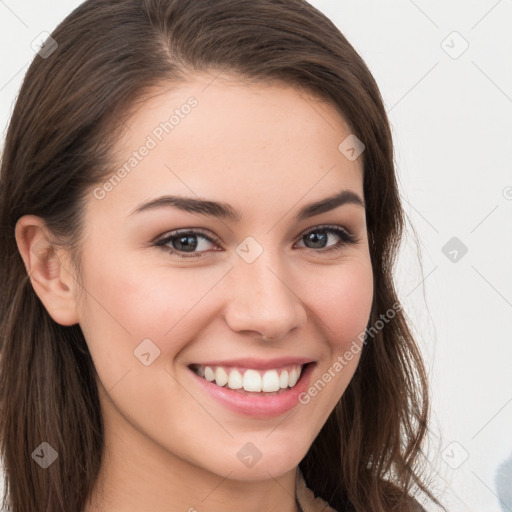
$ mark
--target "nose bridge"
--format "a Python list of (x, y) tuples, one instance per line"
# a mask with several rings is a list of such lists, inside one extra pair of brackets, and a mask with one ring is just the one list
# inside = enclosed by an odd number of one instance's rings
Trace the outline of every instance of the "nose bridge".
[(256, 331), (269, 338), (279, 338), (291, 330), (303, 324), (306, 316), (302, 301), (294, 287), (283, 263), (283, 257), (277, 248), (265, 248), (254, 240), (245, 240), (237, 249), (238, 256), (235, 260), (234, 268), (231, 277), (233, 283), (230, 303), (228, 307), (227, 322), (234, 331)]

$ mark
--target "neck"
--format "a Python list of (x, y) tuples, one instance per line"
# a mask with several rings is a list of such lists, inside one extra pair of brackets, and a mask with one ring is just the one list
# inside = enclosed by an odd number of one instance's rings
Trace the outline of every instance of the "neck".
[(119, 433), (105, 425), (105, 450), (99, 476), (83, 512), (160, 512), (200, 512), (206, 510), (210, 512), (239, 512), (242, 507), (245, 512), (259, 512), (263, 510), (270, 512), (300, 512), (296, 502), (296, 467), (276, 478), (270, 476), (262, 480), (241, 481), (232, 479), (229, 473), (225, 476), (207, 470), (168, 452), (133, 428), (130, 432), (123, 430)]

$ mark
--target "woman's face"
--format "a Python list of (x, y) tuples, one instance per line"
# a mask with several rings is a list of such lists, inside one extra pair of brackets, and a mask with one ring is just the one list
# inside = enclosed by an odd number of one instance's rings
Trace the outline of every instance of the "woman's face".
[[(136, 460), (138, 465), (180, 468), (182, 474), (206, 471), (236, 480), (261, 480), (293, 470), (302, 459), (350, 382), (359, 360), (360, 336), (368, 324), (373, 293), (373, 282), (366, 228), (363, 189), (362, 161), (348, 148), (350, 129), (333, 107), (285, 85), (250, 84), (211, 75), (197, 75), (192, 82), (148, 99), (137, 109), (116, 149), (116, 165), (110, 176), (91, 191), (85, 214), (85, 234), (82, 259), (84, 289), (78, 318), (97, 370), (107, 438), (123, 465)], [(293, 368), (309, 362), (293, 388)], [(242, 385), (253, 391), (230, 390), (225, 383), (227, 377), (233, 387)], [(342, 193), (341, 200), (307, 208)], [(279, 388), (281, 392), (256, 391), (260, 379), (267, 390)], [(197, 364), (204, 377), (197, 375), (190, 367)]]

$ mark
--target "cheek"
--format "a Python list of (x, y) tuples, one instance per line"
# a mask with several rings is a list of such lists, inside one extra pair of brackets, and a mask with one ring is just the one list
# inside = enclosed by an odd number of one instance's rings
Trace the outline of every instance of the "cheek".
[(366, 329), (370, 314), (373, 298), (373, 275), (370, 262), (365, 260), (349, 261), (345, 266), (341, 265), (337, 272), (332, 272), (329, 276), (321, 277), (315, 280), (317, 284), (314, 290), (310, 289), (310, 304), (316, 316), (325, 335), (330, 344), (333, 358), (341, 352), (343, 352), (355, 341), (359, 343), (358, 338), (362, 332)]
[(321, 360), (308, 388), (299, 396), (299, 400), (308, 412), (314, 434), (318, 433), (346, 390), (355, 372), (360, 359), (365, 331), (370, 316), (373, 297), (373, 275), (370, 261), (364, 259), (354, 260), (338, 267), (335, 271), (329, 269), (330, 275), (319, 276), (316, 281), (317, 287), (310, 287), (309, 294), (310, 299), (308, 303), (313, 311), (316, 324), (323, 334), (327, 343)]
[[(154, 359), (158, 367), (166, 360), (171, 362), (195, 335), (214, 320), (221, 302), (217, 293), (223, 293), (223, 278), (230, 267), (217, 266), (170, 268), (164, 265), (145, 269), (140, 262), (109, 251), (108, 259), (99, 255), (84, 262), (85, 285), (87, 292), (87, 308), (80, 323), (99, 375), (107, 388), (113, 386), (130, 369), (139, 370), (141, 364), (135, 353), (144, 341), (154, 356), (161, 356), (160, 361)], [(367, 326), (373, 295), (372, 269), (368, 258), (355, 257), (335, 265), (316, 266), (314, 270), (303, 268), (293, 275), (292, 289), (297, 289), (298, 298), (310, 312), (309, 324), (313, 324), (327, 343), (322, 346), (330, 352), (323, 355), (332, 360), (343, 353)], [(220, 283), (219, 292), (214, 289)]]
[(130, 368), (136, 369), (141, 366), (134, 353), (143, 342), (152, 350), (152, 357), (157, 354), (171, 356), (178, 353), (199, 325), (204, 299), (225, 274), (226, 269), (195, 269), (160, 267), (144, 270), (139, 263), (117, 258), (111, 253), (108, 260), (90, 259), (84, 263), (84, 275), (88, 276), (84, 285), (86, 292), (86, 309), (82, 311), (80, 324), (99, 374), (106, 387), (115, 382)]

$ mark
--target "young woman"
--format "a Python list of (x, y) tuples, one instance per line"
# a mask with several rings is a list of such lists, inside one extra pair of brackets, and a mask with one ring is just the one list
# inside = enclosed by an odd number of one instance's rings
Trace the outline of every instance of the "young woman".
[(333, 24), (304, 0), (87, 0), (58, 26), (27, 72), (8, 129), (0, 176), (1, 295), (0, 430), (6, 492), (4, 507), (13, 512), (101, 511), (116, 512), (235, 511), (422, 511), (413, 495), (418, 492), (438, 504), (422, 475), (422, 443), (428, 431), (428, 388), (423, 364), (394, 289), (392, 269), (404, 222), (395, 178), (391, 132), (378, 88), (361, 58)]

